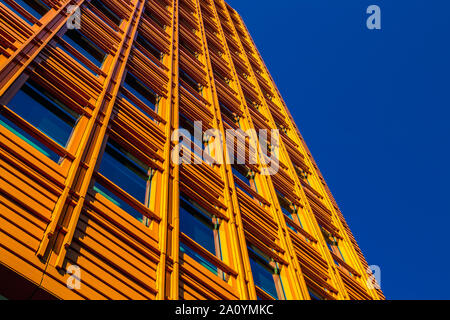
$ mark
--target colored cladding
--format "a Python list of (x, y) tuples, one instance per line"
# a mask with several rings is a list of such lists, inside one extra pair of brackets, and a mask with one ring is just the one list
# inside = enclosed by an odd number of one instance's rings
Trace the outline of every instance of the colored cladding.
[[(0, 295), (9, 298), (127, 299), (384, 299), (383, 294), (368, 282), (367, 264), (239, 15), (222, 0), (76, 0), (0, 0), (0, 279), (8, 279), (8, 285), (0, 285)], [(279, 168), (276, 174), (265, 176), (263, 160), (259, 157), (255, 163), (231, 164), (227, 161), (212, 163), (207, 155), (194, 154), (195, 163), (178, 165), (170, 159), (175, 144), (170, 139), (179, 127), (193, 133), (196, 122), (201, 122), (203, 131), (215, 129), (223, 134), (230, 129), (279, 129)], [(214, 138), (182, 139), (181, 148), (191, 147), (198, 151), (210, 150)], [(238, 148), (227, 144), (219, 158), (237, 158), (252, 151), (252, 146)], [(81, 287), (69, 289), (72, 266), (78, 266)], [(256, 145), (273, 150), (266, 136)], [(79, 13), (81, 28), (71, 28)]]

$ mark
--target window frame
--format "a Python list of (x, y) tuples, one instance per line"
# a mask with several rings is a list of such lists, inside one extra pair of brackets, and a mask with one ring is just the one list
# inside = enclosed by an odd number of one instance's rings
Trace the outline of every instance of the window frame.
[[(64, 169), (68, 167), (69, 163), (74, 157), (73, 155), (79, 146), (82, 134), (87, 126), (88, 120), (83, 109), (72, 106), (64, 101), (61, 97), (47, 89), (47, 84), (42, 83), (42, 80), (31, 77), (27, 74), (22, 74), (0, 98), (0, 111), (7, 120), (16, 126), (27, 135), (35, 140), (42, 146), (59, 156), (59, 160), (53, 159), (39, 148), (36, 148), (33, 143), (26, 140), (19, 136), (18, 137), (33, 149), (46, 158), (50, 159), (58, 166)], [(43, 93), (47, 99), (52, 100), (60, 107), (62, 106), (79, 115), (66, 142), (64, 147), (42, 130), (39, 129), (16, 112), (8, 107), (8, 105), (25, 85), (30, 82), (35, 83), (42, 90), (48, 94)], [(17, 135), (6, 128), (12, 134)]]
[[(254, 282), (255, 287), (262, 291), (267, 295), (271, 297), (275, 300), (286, 300), (286, 295), (281, 277), (281, 272), (282, 266), (272, 258), (269, 257), (263, 253), (253, 244), (249, 243), (247, 246), (248, 254), (250, 260), (250, 267), (252, 261), (257, 264), (268, 272), (271, 272), (274, 283), (274, 286), (276, 291), (277, 297), (275, 297), (270, 293), (266, 290), (258, 285)], [(252, 277), (253, 275), (254, 271), (251, 267)], [(267, 269), (273, 269), (273, 272), (272, 272)]]
[[(99, 193), (109, 201), (120, 208), (131, 217), (141, 223), (147, 228), (151, 226), (151, 222), (154, 220), (156, 215), (152, 212), (151, 207), (152, 194), (154, 191), (155, 175), (158, 170), (148, 163), (138, 158), (140, 157), (128, 150), (126, 144), (118, 137), (113, 137), (110, 135), (106, 135), (103, 143), (101, 152), (96, 165), (94, 178), (91, 183), (91, 189), (94, 193)], [(144, 202), (141, 201), (131, 194), (121, 186), (116, 183), (103, 172), (101, 172), (101, 166), (103, 162), (107, 147), (111, 143), (115, 144), (138, 161), (148, 167), (148, 178), (142, 180), (146, 180)], [(112, 201), (101, 192), (94, 190), (97, 184), (99, 184), (113, 194), (136, 212), (142, 215), (142, 221), (124, 208)], [(129, 162), (136, 162), (132, 158)], [(116, 161), (120, 162), (117, 158)]]
[[(189, 238), (211, 255), (223, 262), (223, 256), (220, 232), (220, 230), (223, 223), (222, 219), (210, 213), (205, 209), (194, 199), (180, 190), (179, 210), (180, 214), (179, 218), (180, 224), (180, 233)], [(187, 234), (183, 231), (182, 222), (181, 210), (183, 202), (187, 203), (199, 215), (200, 215), (205, 219), (211, 219), (211, 224), (215, 227), (211, 229), (212, 233), (212, 238), (211, 238), (215, 252), (213, 253), (195, 240), (191, 235)], [(187, 243), (184, 243), (181, 239), (180, 244), (180, 248), (183, 244), (187, 246), (203, 259), (207, 260), (217, 268), (217, 273), (213, 271), (195, 258), (187, 253), (183, 252), (186, 254), (192, 259), (223, 280), (227, 282), (229, 278), (229, 275), (221, 269), (221, 267), (210, 262), (207, 258), (203, 256), (203, 253), (198, 252)], [(187, 209), (183, 208), (187, 213), (192, 215), (197, 223), (204, 223), (193, 214)]]

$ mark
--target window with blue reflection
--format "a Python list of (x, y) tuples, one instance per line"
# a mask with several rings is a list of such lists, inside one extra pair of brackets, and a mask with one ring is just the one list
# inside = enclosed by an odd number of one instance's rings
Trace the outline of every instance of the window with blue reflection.
[(180, 248), (180, 252), (187, 255), (192, 258), (203, 266), (211, 272), (216, 275), (218, 275), (218, 268), (206, 259), (193, 250), (191, 249), (187, 246), (181, 243)]
[(144, 164), (114, 141), (110, 139), (107, 144), (100, 166), (99, 172), (119, 187), (137, 200), (145, 205), (148, 198), (150, 186), (150, 182), (152, 178), (152, 172), (149, 166)]
[(79, 118), (79, 114), (65, 106), (62, 102), (55, 98), (43, 88), (33, 81), (29, 80), (20, 89), (7, 105), (14, 112), (63, 147), (67, 146), (75, 126)]
[[(79, 30), (77, 29), (68, 29), (62, 38), (76, 50), (90, 61), (99, 68), (101, 68), (108, 54), (90, 39)], [(71, 56), (81, 64), (86, 67), (80, 60), (75, 57)]]
[(0, 113), (0, 125), (4, 127), (29, 144), (49, 158), (55, 162), (58, 163), (60, 159), (60, 156), (45, 145), (41, 142), (35, 138), (19, 127), (14, 123), (5, 117)]
[(313, 289), (308, 288), (308, 290), (311, 300), (324, 300), (323, 298), (312, 290)]
[[(249, 170), (244, 165), (234, 164), (232, 166), (232, 171), (235, 176), (241, 180), (250, 187), (252, 187), (251, 180), (250, 175), (251, 177), (251, 174)], [(237, 162), (237, 160), (234, 161)]]
[(100, 194), (132, 216), (139, 221), (148, 225), (148, 220), (144, 215), (129, 204), (110, 190), (105, 187), (99, 183), (95, 183), (93, 190), (98, 193)]
[[(185, 234), (216, 257), (220, 256), (221, 252), (216, 252), (216, 235), (219, 225), (214, 222), (214, 218), (197, 204), (182, 193), (180, 196), (180, 231)], [(210, 270), (212, 267), (214, 273), (217, 274), (217, 267), (211, 265), (208, 261), (197, 254), (192, 255), (187, 252), (189, 256), (190, 256)]]
[(275, 281), (279, 281), (282, 287), (281, 280), (276, 272), (275, 263), (270, 261), (270, 260), (257, 250), (249, 245), (248, 250), (253, 278), (255, 285), (257, 286), (275, 299), (278, 299), (279, 297)]
[[(235, 163), (231, 166), (236, 182), (236, 177), (237, 178), (243, 182), (248, 186), (254, 191), (258, 194), (258, 190), (254, 179), (254, 172), (253, 172), (247, 167), (245, 165), (237, 164), (237, 159), (234, 159)], [(246, 189), (237, 183), (235, 183), (236, 187), (246, 194), (251, 198), (254, 198), (253, 194), (251, 193)]]
[[(15, 2), (19, 5), (25, 10), (37, 19), (39, 19), (43, 17), (50, 9), (45, 3), (40, 0), (15, 0)], [(0, 1), (2, 3), (5, 5), (20, 17), (23, 19), (29, 21), (24, 17), (10, 5), (5, 1)]]
[[(131, 72), (127, 72), (123, 86), (125, 88), (133, 94), (133, 95), (150, 108), (155, 111), (157, 110), (158, 99), (158, 95), (151, 89), (135, 76)], [(137, 106), (136, 107), (145, 113), (146, 112)], [(148, 113), (147, 115), (151, 117)]]

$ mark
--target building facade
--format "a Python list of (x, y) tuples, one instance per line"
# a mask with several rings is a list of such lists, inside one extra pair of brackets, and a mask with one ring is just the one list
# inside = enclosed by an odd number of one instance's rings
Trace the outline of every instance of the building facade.
[[(222, 0), (0, 0), (0, 296), (9, 299), (245, 299), (385, 299), (368, 272), (368, 266), (362, 254), (250, 36), (240, 16)], [(233, 142), (243, 139), (243, 146), (207, 133), (215, 132), (226, 138), (228, 131), (236, 132)], [(232, 161), (247, 154), (255, 154), (255, 161)], [(275, 153), (277, 161), (276, 171), (267, 172), (272, 162)], [(191, 161), (174, 162), (174, 155)], [(266, 130), (267, 136), (255, 135), (260, 130)], [(185, 133), (179, 140), (179, 128)], [(224, 148), (212, 150), (212, 144)]]

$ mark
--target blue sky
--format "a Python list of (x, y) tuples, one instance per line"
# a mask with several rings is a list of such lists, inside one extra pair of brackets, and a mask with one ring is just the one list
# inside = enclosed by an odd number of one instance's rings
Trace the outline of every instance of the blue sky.
[[(450, 299), (449, 242), (450, 211), (449, 206), (450, 120), (450, 18), (450, 0), (369, 0), (291, 0), (282, 2), (270, 0), (227, 0), (242, 15), (260, 51), (348, 222), (369, 263), (381, 266), (381, 288), (389, 299)], [(373, 4), (381, 6), (382, 30), (369, 31), (366, 27), (367, 7)]]

